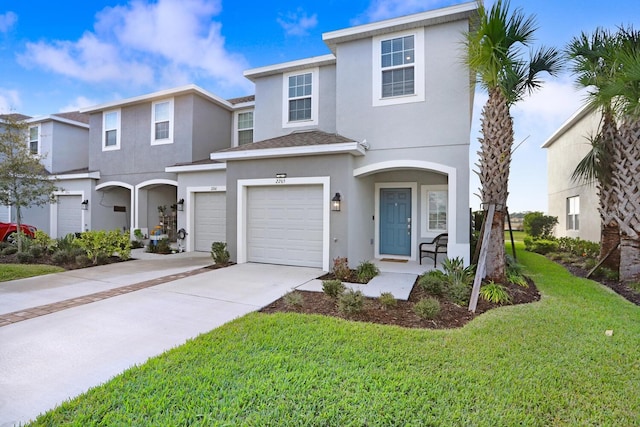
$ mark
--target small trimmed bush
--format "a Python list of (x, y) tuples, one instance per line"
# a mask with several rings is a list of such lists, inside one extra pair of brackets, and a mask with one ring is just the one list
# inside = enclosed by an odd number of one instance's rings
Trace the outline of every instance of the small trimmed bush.
[(322, 283), (322, 288), (323, 292), (332, 298), (337, 298), (344, 292), (345, 288), (344, 284), (339, 280), (324, 280)]
[(35, 258), (34, 257), (30, 252), (19, 252), (17, 255), (18, 262), (22, 264), (28, 264), (33, 263)]
[(368, 283), (372, 279), (379, 274), (379, 270), (377, 266), (371, 262), (367, 261), (363, 261), (357, 266), (356, 271), (357, 278), (360, 283)]
[(91, 265), (92, 262), (86, 254), (81, 254), (83, 255), (77, 255), (75, 258), (75, 260), (76, 264), (82, 267), (86, 267), (90, 265)]
[(303, 298), (302, 294), (298, 292), (293, 291), (284, 295), (283, 299), (286, 306), (290, 308), (300, 308), (303, 304)]
[(414, 312), (422, 319), (432, 319), (438, 316), (441, 310), (440, 303), (437, 299), (431, 297), (429, 298), (422, 299), (415, 304), (413, 308)]
[(345, 257), (339, 257), (334, 259), (333, 264), (333, 269), (332, 271), (336, 279), (343, 281), (347, 281), (351, 274), (351, 270), (349, 268), (348, 263), (348, 259)]
[(18, 252), (18, 251), (17, 247), (13, 246), (8, 246), (10, 247), (7, 247), (2, 250), (2, 255), (12, 255)]
[(493, 282), (489, 282), (489, 283), (481, 287), (480, 292), (480, 296), (487, 301), (494, 303), (501, 304), (510, 302), (510, 297), (505, 287), (499, 284)]
[(340, 295), (338, 301), (338, 309), (341, 313), (349, 315), (356, 314), (362, 311), (364, 307), (364, 296), (361, 291), (354, 291), (353, 289), (349, 289)]
[(382, 292), (379, 298), (380, 305), (381, 304), (384, 309), (389, 309), (393, 307), (397, 306), (397, 301), (393, 294), (389, 292)]
[(44, 252), (44, 251), (43, 247), (39, 246), (33, 246), (29, 249), (29, 253), (36, 259), (41, 258)]
[(69, 251), (65, 250), (57, 250), (52, 254), (51, 259), (56, 265), (61, 265), (66, 263), (73, 259)]
[(446, 297), (451, 301), (461, 306), (469, 305), (470, 298), (472, 289), (470, 285), (464, 282), (453, 282), (455, 283), (450, 283), (446, 290)]
[(227, 251), (227, 246), (226, 242), (213, 242), (211, 246), (211, 255), (216, 265), (225, 265), (229, 262), (230, 258), (230, 254), (228, 250)]
[(447, 279), (441, 271), (437, 270), (433, 270), (421, 276), (418, 280), (418, 285), (425, 291), (432, 295), (437, 296), (442, 296), (445, 294), (445, 290), (447, 286)]

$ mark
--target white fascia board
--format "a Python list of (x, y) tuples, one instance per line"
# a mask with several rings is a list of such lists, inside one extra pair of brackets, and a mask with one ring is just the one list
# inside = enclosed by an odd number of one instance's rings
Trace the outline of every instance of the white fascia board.
[(585, 105), (577, 111), (558, 128), (543, 144), (540, 148), (547, 148), (550, 146), (578, 122), (583, 118), (594, 110), (594, 108), (588, 104)]
[(218, 163), (214, 164), (189, 165), (175, 166), (170, 166), (165, 168), (165, 172), (170, 173), (196, 172), (207, 171), (226, 170), (226, 164), (222, 163)]
[(192, 93), (196, 93), (225, 108), (229, 110), (233, 110), (233, 105), (227, 101), (195, 85), (192, 84), (183, 86), (125, 99), (101, 104), (79, 110), (82, 113), (92, 113), (112, 109), (143, 102), (150, 102), (154, 100), (177, 96), (183, 94)]
[(99, 170), (94, 172), (82, 173), (74, 174), (70, 174), (52, 175), (49, 179), (56, 180), (60, 180), (60, 181), (64, 180), (87, 179), (91, 179), (100, 180), (100, 174)]
[(265, 76), (306, 69), (326, 65), (335, 64), (337, 58), (332, 54), (326, 54), (328, 55), (319, 56), (298, 60), (277, 64), (251, 69), (244, 71), (243, 75), (250, 80), (253, 81), (257, 78)]
[(89, 124), (84, 123), (68, 119), (54, 115), (46, 115), (44, 116), (40, 116), (29, 119), (24, 122), (31, 124), (44, 122), (48, 121), (56, 121), (67, 124), (88, 129), (90, 128)]
[(250, 102), (245, 102), (241, 103), (233, 104), (234, 110), (238, 110), (251, 108), (255, 107), (255, 101), (248, 101)]
[(356, 156), (361, 156), (365, 155), (365, 149), (357, 142), (296, 147), (288, 147), (264, 149), (211, 153), (210, 158), (213, 160), (225, 161), (232, 160), (245, 160), (275, 157), (290, 157), (319, 155), (340, 154), (347, 153)]
[(473, 12), (478, 9), (478, 5), (475, 1), (452, 6), (376, 22), (325, 33), (323, 33), (322, 38), (332, 51), (335, 51), (335, 47), (338, 43), (353, 40), (372, 37), (378, 35), (405, 30), (413, 28), (429, 26), (441, 23), (470, 17)]

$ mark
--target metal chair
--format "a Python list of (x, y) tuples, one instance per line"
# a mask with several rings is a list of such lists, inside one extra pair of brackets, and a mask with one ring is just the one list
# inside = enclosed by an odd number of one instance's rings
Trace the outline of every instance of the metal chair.
[(422, 257), (429, 257), (433, 256), (434, 262), (434, 268), (437, 264), (437, 254), (447, 254), (448, 234), (446, 233), (442, 233), (429, 242), (425, 242), (421, 243), (419, 247), (420, 257), (420, 266), (422, 263)]

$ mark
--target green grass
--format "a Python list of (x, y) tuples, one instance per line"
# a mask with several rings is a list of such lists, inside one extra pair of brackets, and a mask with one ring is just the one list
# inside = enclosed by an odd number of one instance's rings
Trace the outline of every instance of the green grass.
[[(637, 425), (640, 415), (640, 308), (594, 282), (570, 276), (565, 269), (539, 255), (519, 250), (518, 257), (544, 296), (539, 303), (493, 309), (459, 330), (415, 330), (352, 322), (331, 318), (293, 314), (262, 315), (254, 312), (134, 368), (37, 419), (34, 425), (245, 425), (412, 426), (439, 425), (462, 426)], [(613, 337), (604, 336), (607, 329), (615, 330)]]
[(62, 267), (37, 264), (0, 264), (0, 282), (14, 280), (24, 278), (37, 276), (54, 273), (65, 271)]

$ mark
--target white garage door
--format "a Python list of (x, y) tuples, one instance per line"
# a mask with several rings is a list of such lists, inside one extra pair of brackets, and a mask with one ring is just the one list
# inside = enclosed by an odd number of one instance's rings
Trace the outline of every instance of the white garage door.
[(59, 195), (56, 205), (57, 209), (57, 237), (63, 237), (70, 233), (82, 232), (82, 213), (81, 206), (82, 198), (78, 195)]
[(226, 193), (222, 192), (203, 192), (194, 194), (194, 250), (207, 252), (211, 251), (211, 243), (219, 241), (226, 242)]
[(321, 185), (293, 185), (295, 186), (255, 187), (248, 187), (247, 218), (247, 259), (251, 262), (316, 267), (322, 268), (323, 252), (323, 189)]

